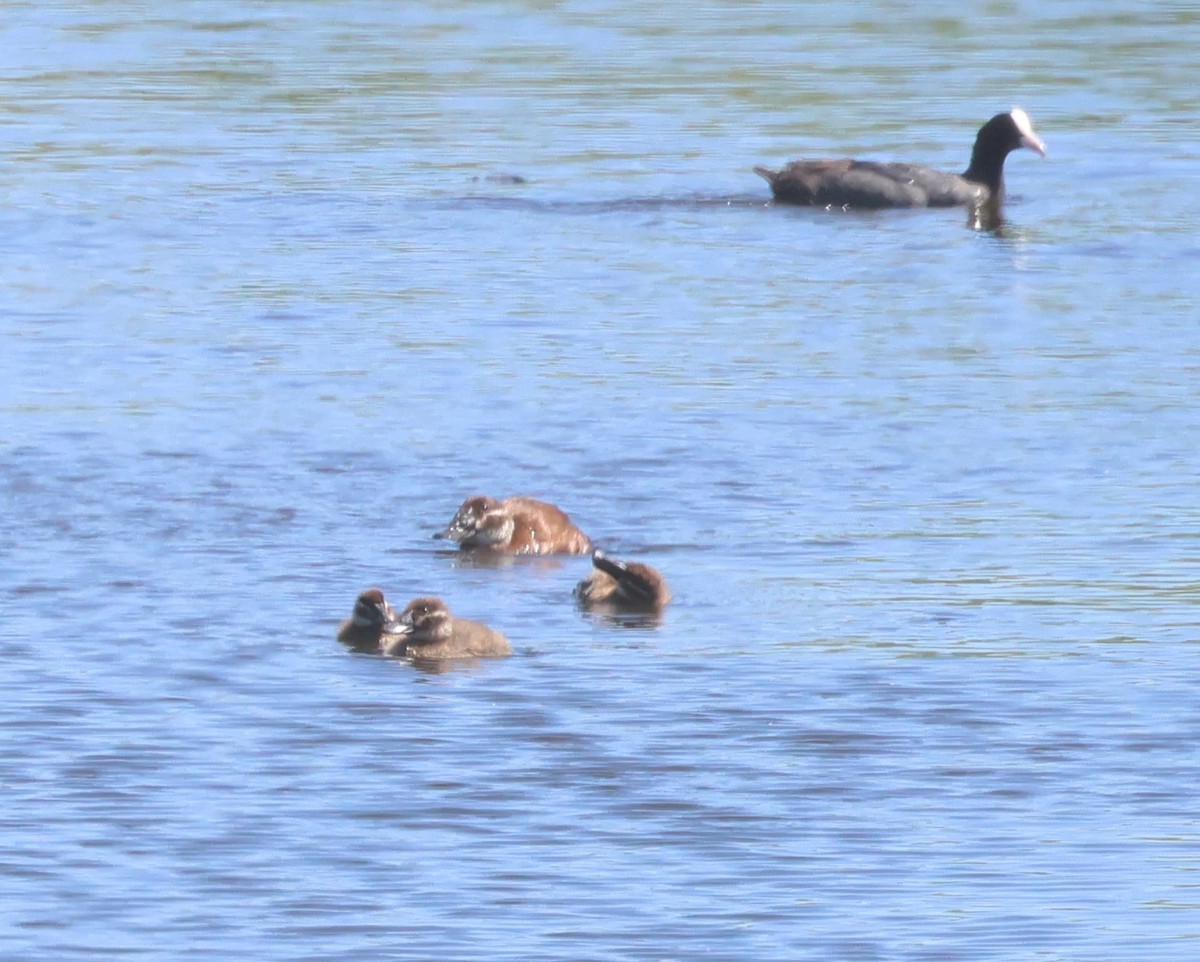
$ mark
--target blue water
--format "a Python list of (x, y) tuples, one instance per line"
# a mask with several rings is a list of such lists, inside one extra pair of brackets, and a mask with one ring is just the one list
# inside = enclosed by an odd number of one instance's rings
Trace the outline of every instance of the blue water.
[[(1200, 254), (1192, 211), (1197, 166), (1196, 7), (1186, 4), (918, 4), (903, 11), (866, 3), (667, 6), (580, 4), (8, 4), (0, 21), (0, 493), (0, 958), (694, 960), (1187, 960), (1200, 950), (1200, 781), (1198, 418)], [(1009, 222), (1000, 234), (974, 233), (954, 210), (849, 214), (772, 207), (752, 165), (851, 154), (962, 169), (978, 124), (1016, 103), (1028, 110), (1051, 153), (1009, 158)], [(552, 499), (610, 552), (659, 566), (677, 598), (658, 623), (614, 624), (573, 607), (586, 558), (476, 565), (429, 538), (471, 493)], [(333, 637), (358, 592), (376, 584), (397, 604), (428, 593), (508, 634), (516, 656), (437, 672), (344, 651)]]

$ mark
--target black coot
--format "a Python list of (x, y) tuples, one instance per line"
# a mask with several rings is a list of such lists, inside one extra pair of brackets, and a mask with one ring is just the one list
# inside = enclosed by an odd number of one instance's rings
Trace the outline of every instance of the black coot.
[(792, 162), (777, 172), (756, 166), (755, 171), (769, 181), (775, 200), (790, 204), (867, 209), (899, 207), (936, 207), (967, 206), (972, 227), (987, 229), (1001, 223), (1004, 190), (1003, 167), (1009, 153), (1024, 146), (1045, 157), (1045, 145), (1034, 132), (1028, 115), (1018, 107), (1009, 112), (996, 115), (979, 129), (968, 168), (961, 176), (914, 164), (876, 162), (850, 159)]

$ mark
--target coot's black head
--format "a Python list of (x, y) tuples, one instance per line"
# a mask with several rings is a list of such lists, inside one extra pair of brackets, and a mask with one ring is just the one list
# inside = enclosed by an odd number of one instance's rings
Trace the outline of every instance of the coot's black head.
[(1004, 161), (1010, 152), (1020, 148), (1029, 148), (1044, 157), (1046, 153), (1045, 145), (1034, 131), (1028, 115), (1021, 108), (1015, 108), (1010, 112), (998, 114), (985, 123), (978, 132), (969, 167), (964, 175), (966, 179), (983, 184), (994, 190), (1000, 186)]
[(977, 148), (982, 143), (987, 145), (989, 149), (1006, 154), (1016, 149), (1023, 147), (1031, 149), (1044, 157), (1046, 153), (1045, 145), (1035, 133), (1029, 116), (1020, 108), (1014, 108), (1010, 112), (998, 114), (986, 123), (980, 130), (977, 136)]

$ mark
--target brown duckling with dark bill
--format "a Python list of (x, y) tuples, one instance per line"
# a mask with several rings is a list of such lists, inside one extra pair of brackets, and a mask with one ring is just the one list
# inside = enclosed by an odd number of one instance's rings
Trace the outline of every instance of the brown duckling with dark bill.
[(794, 161), (776, 172), (759, 166), (753, 170), (768, 181), (776, 202), (832, 208), (863, 209), (966, 206), (969, 212), (969, 225), (977, 229), (991, 229), (1002, 223), (1004, 188), (1003, 168), (1008, 154), (1024, 146), (1045, 157), (1046, 147), (1035, 133), (1028, 115), (1020, 108), (996, 115), (979, 128), (968, 167), (961, 175), (939, 171), (920, 165), (851, 159)]
[(598, 549), (593, 552), (592, 561), (595, 570), (577, 585), (574, 593), (582, 606), (591, 609), (646, 612), (658, 611), (669, 603), (672, 596), (664, 578), (656, 569), (643, 563), (617, 561)]
[(502, 501), (486, 496), (474, 496), (463, 502), (447, 528), (433, 536), (454, 541), (464, 550), (474, 550), (497, 554), (587, 554), (592, 548), (591, 539), (573, 524), (566, 513), (554, 505), (524, 496), (511, 497)]
[(384, 654), (401, 656), (407, 655), (416, 659), (443, 659), (504, 656), (512, 654), (512, 648), (504, 635), (482, 623), (454, 617), (445, 603), (439, 598), (423, 597), (412, 600), (389, 628), (383, 643)]
[(339, 641), (357, 651), (378, 654), (382, 649), (381, 640), (395, 619), (395, 613), (387, 602), (381, 588), (370, 588), (358, 596), (351, 617), (340, 624), (337, 636)]

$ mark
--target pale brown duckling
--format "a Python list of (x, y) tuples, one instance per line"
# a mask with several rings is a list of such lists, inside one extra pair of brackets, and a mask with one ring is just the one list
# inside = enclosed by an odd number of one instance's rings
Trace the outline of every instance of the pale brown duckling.
[(570, 521), (569, 516), (555, 505), (524, 496), (511, 497), (502, 501), (486, 496), (474, 496), (464, 501), (445, 530), (437, 533), (433, 537), (454, 540), (462, 550), (474, 550), (498, 554), (586, 554), (593, 548), (590, 538)]
[(512, 654), (511, 645), (503, 634), (479, 622), (454, 617), (445, 603), (439, 598), (423, 597), (412, 600), (389, 628), (383, 642), (383, 653), (390, 655), (407, 655), (417, 659), (443, 659), (503, 656)]
[(670, 602), (672, 596), (664, 578), (655, 568), (642, 563), (617, 561), (597, 548), (592, 555), (593, 571), (575, 587), (575, 595), (584, 608), (643, 612), (659, 610)]
[(357, 651), (372, 653), (380, 653), (382, 649), (381, 639), (395, 620), (395, 613), (387, 602), (381, 588), (370, 588), (358, 596), (351, 617), (340, 624), (337, 636), (339, 641)]

